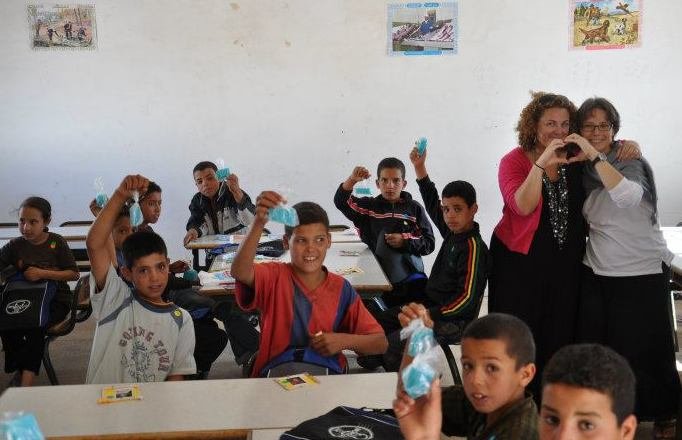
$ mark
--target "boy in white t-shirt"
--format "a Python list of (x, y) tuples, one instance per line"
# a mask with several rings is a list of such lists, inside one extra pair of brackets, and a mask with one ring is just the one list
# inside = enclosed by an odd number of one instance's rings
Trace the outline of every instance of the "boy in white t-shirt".
[(139, 175), (130, 176), (124, 179), (100, 213), (89, 231), (86, 243), (91, 265), (90, 294), (93, 310), (97, 325), (85, 383), (112, 383), (149, 382), (169, 380), (182, 380), (185, 375), (193, 374), (197, 371), (193, 354), (195, 339), (192, 321), (188, 312), (160, 298), (167, 287), (169, 262), (165, 243), (156, 233), (143, 231), (133, 233), (123, 243), (122, 250), (127, 264), (121, 270), (123, 275), (133, 282), (134, 289), (130, 289), (124, 281), (118, 277), (112, 265), (111, 256), (107, 246), (118, 212), (136, 190), (141, 196), (146, 192), (149, 180)]

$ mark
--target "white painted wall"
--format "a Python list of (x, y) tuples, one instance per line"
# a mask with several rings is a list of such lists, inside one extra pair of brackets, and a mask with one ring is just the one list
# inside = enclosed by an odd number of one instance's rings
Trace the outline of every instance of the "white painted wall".
[[(373, 0), (233, 0), (97, 0), (98, 50), (90, 52), (35, 52), (30, 49), (25, 0), (2, 0), (0, 10), (3, 23), (0, 50), (0, 188), (0, 222), (15, 219), (14, 210), (27, 195), (42, 194), (54, 204), (54, 222), (88, 217), (87, 203), (94, 196), (93, 179), (101, 175), (111, 191), (125, 173), (138, 172), (156, 180), (164, 188), (164, 212), (156, 228), (169, 242), (172, 256), (180, 257), (188, 202), (195, 191), (190, 170), (198, 160), (223, 157), (251, 196), (268, 187), (290, 187), (293, 200), (311, 199), (327, 208), (334, 222), (344, 221), (331, 202), (336, 187), (357, 163), (373, 168), (381, 158), (393, 154), (405, 160), (416, 137), (428, 136), (430, 147), (429, 169), (439, 188), (452, 179), (469, 179), (479, 191), (479, 220), (486, 240), (500, 217), (501, 203), (496, 177), (499, 158), (515, 144), (514, 126), (531, 89), (565, 93), (577, 103), (595, 94), (610, 98), (622, 113), (622, 137), (638, 140), (656, 172), (663, 224), (682, 222), (682, 194), (679, 190), (682, 155), (675, 127), (680, 123), (682, 56), (680, 51), (682, 3), (671, 0), (645, 1), (642, 47), (634, 50), (590, 52), (568, 51), (569, 10), (566, 1), (460, 1), (459, 55), (451, 57), (390, 57), (386, 55), (386, 2)], [(416, 190), (411, 169), (408, 189)]]

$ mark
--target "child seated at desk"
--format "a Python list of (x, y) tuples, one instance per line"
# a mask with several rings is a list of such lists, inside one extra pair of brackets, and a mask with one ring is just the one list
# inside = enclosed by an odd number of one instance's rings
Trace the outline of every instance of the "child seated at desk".
[[(382, 194), (375, 197), (354, 197), (352, 192), (356, 184), (370, 177), (369, 171), (361, 166), (355, 167), (349, 177), (338, 187), (334, 197), (335, 206), (351, 221), (359, 231), (361, 239), (373, 252), (393, 286), (393, 290), (382, 295), (382, 299), (388, 308), (423, 300), (426, 277), (421, 256), (430, 254), (435, 249), (435, 240), (431, 226), (423, 207), (407, 192), (403, 190), (406, 185), (404, 163), (396, 158), (385, 158), (378, 163), (376, 184)], [(381, 310), (371, 309), (375, 317)]]
[[(531, 331), (525, 323), (514, 316), (503, 314), (490, 314), (474, 321), (465, 329), (462, 339), (462, 357), (463, 385), (455, 385), (441, 390), (436, 380), (430, 394), (415, 400), (410, 398), (400, 386), (393, 407), (406, 439), (439, 440), (441, 431), (446, 435), (464, 436), (472, 440), (538, 440), (538, 419), (537, 408), (531, 395), (525, 389), (535, 374), (535, 345)], [(411, 305), (399, 318), (404, 325), (420, 316), (427, 326), (433, 325), (424, 306)], [(405, 353), (404, 366), (411, 360)]]
[(193, 374), (197, 371), (193, 354), (195, 342), (194, 329), (188, 312), (162, 299), (168, 282), (168, 261), (165, 243), (156, 233), (143, 231), (135, 232), (124, 240), (122, 248), (126, 264), (120, 271), (135, 285), (133, 290), (116, 274), (108, 246), (115, 220), (122, 207), (135, 191), (144, 194), (150, 182), (144, 176), (126, 176), (98, 216), (89, 231), (86, 243), (91, 264), (90, 291), (93, 313), (97, 323), (86, 379), (86, 383), (113, 383), (146, 382), (183, 379), (184, 375)]
[[(244, 233), (245, 229), (253, 220), (255, 208), (248, 194), (240, 188), (237, 175), (231, 174), (223, 181), (219, 181), (216, 174), (218, 168), (214, 163), (207, 161), (202, 161), (195, 166), (193, 170), (194, 181), (198, 191), (192, 198), (189, 206), (190, 214), (186, 227), (187, 232), (184, 238), (184, 245), (197, 238), (204, 235)], [(207, 253), (206, 267), (210, 266), (211, 255)]]
[(298, 215), (299, 225), (295, 227), (285, 226), (284, 247), (289, 250), (291, 263), (254, 263), (259, 238), (268, 219), (268, 210), (283, 202), (283, 198), (275, 192), (265, 191), (259, 196), (254, 221), (232, 264), (231, 273), (237, 281), (235, 296), (239, 306), (246, 310), (259, 310), (261, 314), (261, 331), (260, 348), (251, 372), (252, 377), (267, 376), (270, 369), (289, 362), (300, 362), (322, 366), (332, 373), (344, 373), (348, 364), (341, 350), (348, 349), (363, 354), (379, 354), (385, 351), (387, 342), (382, 329), (364, 306), (359, 296), (347, 280), (327, 270), (323, 265), (326, 253), (331, 245), (328, 215), (318, 204), (304, 201), (293, 206)]

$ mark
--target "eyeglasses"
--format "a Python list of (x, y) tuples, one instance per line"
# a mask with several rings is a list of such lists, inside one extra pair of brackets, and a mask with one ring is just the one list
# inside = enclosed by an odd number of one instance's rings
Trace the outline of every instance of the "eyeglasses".
[(581, 130), (587, 132), (594, 132), (596, 128), (600, 131), (607, 131), (611, 129), (612, 125), (609, 123), (605, 122), (597, 125), (592, 124), (588, 124), (582, 125)]

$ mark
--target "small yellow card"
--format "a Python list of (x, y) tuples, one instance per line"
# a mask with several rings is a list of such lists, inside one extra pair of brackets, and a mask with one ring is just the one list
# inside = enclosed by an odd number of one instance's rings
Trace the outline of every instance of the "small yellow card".
[(316, 377), (308, 373), (301, 373), (299, 374), (274, 379), (276, 383), (277, 383), (281, 386), (286, 390), (290, 390), (304, 386), (309, 385), (313, 385), (320, 384)]
[(142, 396), (138, 384), (133, 385), (119, 386), (110, 386), (103, 388), (100, 399), (97, 402), (101, 404), (133, 400), (141, 400)]

